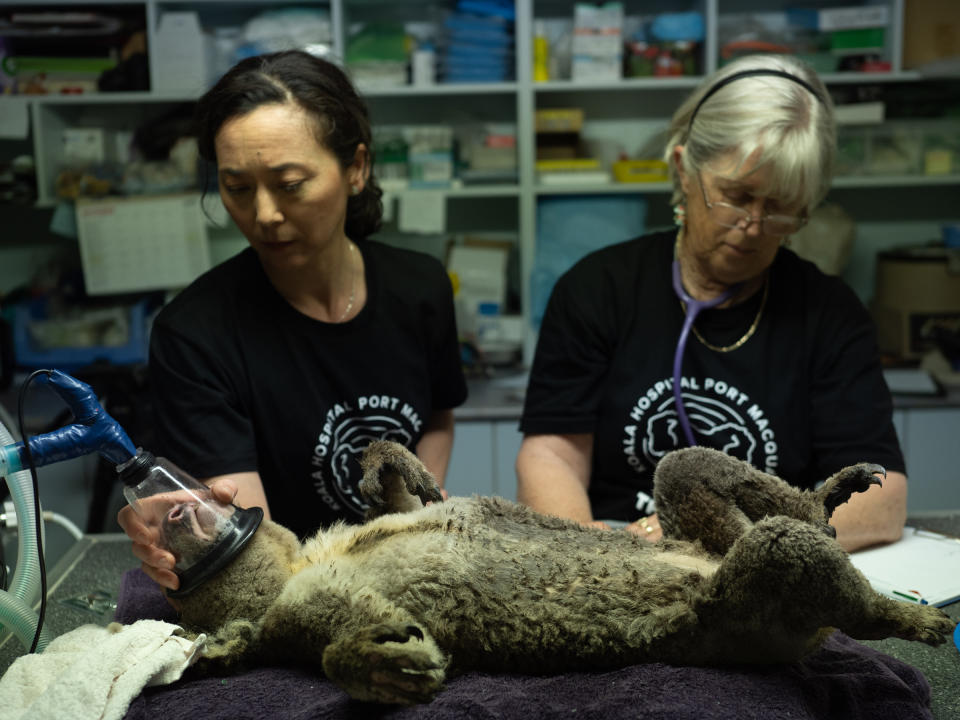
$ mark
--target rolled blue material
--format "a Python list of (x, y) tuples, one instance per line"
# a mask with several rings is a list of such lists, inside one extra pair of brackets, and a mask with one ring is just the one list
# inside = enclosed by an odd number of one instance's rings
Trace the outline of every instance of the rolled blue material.
[[(118, 422), (104, 410), (90, 386), (58, 370), (52, 370), (36, 377), (38, 382), (47, 384), (64, 399), (74, 415), (76, 422), (64, 427), (29, 439), (29, 445), (35, 467), (42, 466), (96, 452), (115, 464), (121, 464), (136, 455), (136, 448)], [(5, 456), (0, 462), (4, 474), (17, 471), (26, 467), (25, 454), (22, 441), (0, 449), (0, 455)]]
[(699, 12), (684, 12), (682, 13), (664, 13), (655, 17), (650, 28), (651, 35), (659, 41), (690, 41), (699, 42), (703, 40), (705, 35), (704, 17)]

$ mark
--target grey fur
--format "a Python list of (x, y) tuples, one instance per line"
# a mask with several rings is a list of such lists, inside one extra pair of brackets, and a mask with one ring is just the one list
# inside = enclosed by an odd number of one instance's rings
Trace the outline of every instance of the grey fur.
[(302, 543), (283, 527), (266, 521), (248, 546), (227, 569), (182, 601), (182, 623), (193, 631), (211, 633), (202, 662), (210, 672), (228, 672), (250, 664), (293, 661), (315, 666), (356, 699), (405, 704), (430, 701), (449, 674), (471, 670), (547, 673), (657, 661), (704, 665), (793, 661), (814, 650), (834, 627), (862, 640), (893, 636), (939, 645), (954, 624), (941, 610), (890, 600), (873, 591), (832, 536), (827, 520), (833, 507), (876, 482), (880, 466), (861, 464), (839, 471), (817, 492), (801, 491), (720, 452), (699, 448), (671, 452), (658, 464), (655, 494), (666, 537), (654, 546), (626, 532), (594, 530), (494, 497), (455, 498), (442, 503), (434, 480), (415, 456), (398, 444), (377, 441), (365, 452), (360, 489), (372, 507), (369, 521), (361, 526), (337, 525)]

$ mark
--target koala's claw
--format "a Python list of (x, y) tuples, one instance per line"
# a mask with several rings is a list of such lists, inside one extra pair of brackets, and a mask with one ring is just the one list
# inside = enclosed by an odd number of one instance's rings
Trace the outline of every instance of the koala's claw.
[(416, 626), (411, 625), (405, 627), (402, 632), (391, 629), (385, 630), (383, 634), (374, 637), (373, 641), (377, 643), (396, 642), (401, 643), (406, 642), (412, 638), (418, 639), (422, 641), (424, 637), (422, 630)]
[(864, 492), (874, 485), (882, 486), (882, 479), (876, 475), (886, 476), (886, 471), (883, 466), (871, 463), (860, 463), (843, 469), (828, 480), (824, 487), (824, 503), (829, 517), (838, 506), (848, 501), (854, 493)]
[[(430, 502), (442, 502), (442, 494), (435, 480), (420, 460), (410, 450), (396, 442), (378, 440), (370, 443), (360, 459), (363, 476), (358, 486), (362, 496), (374, 510), (373, 516), (384, 512), (406, 511)], [(411, 505), (409, 499), (414, 497), (420, 500)]]

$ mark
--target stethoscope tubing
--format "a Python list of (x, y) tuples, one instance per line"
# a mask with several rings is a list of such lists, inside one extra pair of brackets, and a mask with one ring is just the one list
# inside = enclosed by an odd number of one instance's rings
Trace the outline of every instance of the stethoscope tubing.
[(681, 391), (682, 363), (690, 333), (697, 316), (702, 310), (713, 308), (729, 300), (740, 289), (739, 285), (733, 286), (719, 296), (707, 301), (699, 301), (690, 296), (683, 286), (679, 261), (675, 259), (672, 264), (672, 279), (674, 292), (677, 296), (686, 306), (685, 318), (677, 344), (674, 357), (673, 368), (673, 391), (678, 419), (688, 446), (692, 447), (697, 444), (686, 410)]

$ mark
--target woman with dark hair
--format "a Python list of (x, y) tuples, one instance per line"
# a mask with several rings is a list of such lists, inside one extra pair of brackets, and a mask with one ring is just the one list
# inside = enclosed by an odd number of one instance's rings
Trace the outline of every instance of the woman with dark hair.
[[(230, 216), (251, 246), (199, 278), (162, 309), (152, 328), (149, 368), (155, 406), (157, 451), (212, 487), (217, 498), (245, 507), (257, 506), (302, 537), (337, 520), (361, 521), (365, 508), (357, 492), (359, 453), (374, 439), (396, 440), (413, 449), (442, 483), (453, 443), (453, 411), (466, 397), (453, 312), (452, 288), (441, 263), (424, 255), (368, 240), (381, 224), (381, 193), (374, 177), (371, 129), (366, 106), (340, 68), (299, 50), (246, 59), (230, 70), (199, 101), (196, 114), (199, 153), (215, 164), (219, 193)], [(165, 587), (178, 587), (172, 559), (128, 507), (118, 517), (148, 575)]]

